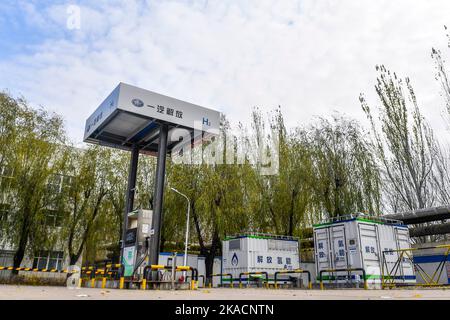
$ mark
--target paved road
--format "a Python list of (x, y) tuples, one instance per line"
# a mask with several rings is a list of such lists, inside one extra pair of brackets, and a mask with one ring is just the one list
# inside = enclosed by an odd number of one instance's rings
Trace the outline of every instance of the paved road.
[(241, 299), (260, 300), (275, 300), (279, 299), (308, 300), (325, 300), (334, 299), (385, 300), (426, 299), (441, 299), (450, 300), (450, 289), (446, 290), (441, 289), (403, 290), (326, 290), (322, 291), (318, 290), (256, 289), (251, 288), (247, 289), (232, 289), (228, 288), (216, 289), (201, 289), (194, 291), (180, 291), (149, 290), (145, 291), (137, 290), (99, 289), (82, 288), (72, 289), (60, 287), (22, 286), (4, 285), (0, 285), (0, 299), (15, 300), (29, 299), (50, 300), (110, 300), (118, 299), (141, 300), (164, 300), (168, 299), (183, 300), (200, 300), (204, 299), (213, 300), (237, 300)]

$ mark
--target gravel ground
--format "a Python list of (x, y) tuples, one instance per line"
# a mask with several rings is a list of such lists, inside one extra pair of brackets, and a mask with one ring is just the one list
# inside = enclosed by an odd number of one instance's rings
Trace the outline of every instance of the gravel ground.
[(450, 290), (439, 289), (403, 290), (353, 290), (349, 289), (343, 290), (293, 290), (281, 289), (277, 290), (271, 289), (232, 289), (228, 288), (212, 289), (201, 289), (194, 291), (146, 290), (148, 291), (134, 290), (102, 289), (81, 288), (71, 289), (62, 287), (21, 286), (7, 285), (0, 285), (0, 300), (7, 300), (99, 300), (196, 300), (238, 300), (242, 299), (255, 300), (276, 300), (280, 299), (299, 300), (324, 300), (335, 299), (382, 300), (437, 299), (450, 300)]

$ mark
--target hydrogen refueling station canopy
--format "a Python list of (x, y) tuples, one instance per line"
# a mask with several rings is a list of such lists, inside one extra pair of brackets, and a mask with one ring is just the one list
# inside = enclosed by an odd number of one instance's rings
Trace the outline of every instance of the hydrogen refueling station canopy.
[(86, 121), (84, 141), (87, 142), (131, 151), (131, 155), (126, 196), (126, 206), (123, 219), (123, 231), (121, 245), (121, 264), (123, 260), (128, 220), (128, 213), (134, 211), (134, 200), (139, 153), (149, 153), (157, 156), (157, 161), (153, 202), (153, 211), (152, 226), (149, 253), (151, 264), (158, 264), (162, 218), (163, 196), (164, 188), (166, 155), (172, 151), (174, 147), (182, 147), (189, 143), (194, 144), (200, 143), (204, 140), (219, 133), (220, 113), (216, 111), (126, 84), (121, 82)]
[(86, 121), (84, 141), (127, 150), (131, 150), (133, 145), (137, 145), (140, 151), (154, 153), (158, 150), (160, 123), (166, 123), (169, 128), (169, 139), (172, 137), (174, 141), (168, 140), (167, 151), (171, 152), (172, 148), (180, 142), (178, 135), (173, 136), (170, 132), (176, 128), (183, 128), (189, 132), (189, 136), (183, 137), (183, 142), (190, 138), (192, 143), (203, 137), (210, 136), (212, 132), (219, 130), (220, 118), (220, 113), (214, 110), (206, 108), (126, 84), (121, 82)]

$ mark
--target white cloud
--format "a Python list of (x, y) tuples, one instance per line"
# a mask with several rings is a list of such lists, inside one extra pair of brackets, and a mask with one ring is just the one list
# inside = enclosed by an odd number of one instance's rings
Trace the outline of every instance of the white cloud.
[(57, 5), (36, 11), (36, 4), (27, 7), (25, 12), (42, 28), (59, 26), (62, 36), (48, 38), (31, 54), (0, 61), (0, 85), (16, 93), (21, 93), (35, 104), (42, 104), (64, 115), (71, 137), (81, 141), (85, 119), (120, 81), (125, 82), (222, 111), (234, 121), (248, 121), (252, 107), (259, 106), (267, 111), (281, 105), (289, 126), (310, 122), (313, 115), (326, 115), (336, 109), (358, 119), (365, 119), (357, 98), (362, 90), (373, 105), (377, 102), (373, 88), (376, 76), (374, 65), (384, 64), (401, 75), (410, 75), (423, 111), (440, 135), (445, 131), (444, 121), (439, 117), (444, 105), (436, 82), (430, 52), (432, 46), (447, 48), (443, 25), (449, 22), (445, 14), (450, 8), (449, 1), (319, 1), (315, 0), (293, 1), (257, 1), (100, 1), (81, 6), (81, 30), (65, 31), (66, 19), (65, 5)]

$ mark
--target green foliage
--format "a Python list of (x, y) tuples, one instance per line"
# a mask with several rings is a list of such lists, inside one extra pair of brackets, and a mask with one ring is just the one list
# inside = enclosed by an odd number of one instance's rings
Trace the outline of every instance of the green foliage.
[[(18, 248), (14, 258), (14, 265), (20, 264), (27, 249), (33, 252), (37, 246), (44, 247), (53, 246), (46, 240), (52, 240), (45, 236), (45, 213), (47, 208), (52, 205), (50, 201), (50, 191), (47, 186), (48, 179), (60, 171), (64, 152), (64, 138), (63, 123), (61, 117), (55, 114), (51, 114), (41, 109), (37, 110), (29, 108), (23, 99), (13, 99), (3, 92), (0, 96), (1, 116), (1, 133), (2, 144), (0, 157), (4, 168), (10, 172), (11, 178), (7, 180), (8, 190), (3, 189), (2, 194), (10, 207), (7, 217), (3, 224), (2, 232), (10, 244)], [(2, 189), (6, 186), (2, 177)]]
[(316, 215), (322, 218), (329, 218), (357, 212), (364, 212), (365, 214), (376, 215), (380, 214), (380, 173), (372, 150), (372, 146), (366, 138), (364, 133), (356, 121), (335, 115), (331, 121), (320, 117), (318, 122), (310, 127), (308, 131), (303, 133), (306, 137), (310, 152), (313, 173), (312, 194)]
[(67, 243), (68, 251), (71, 263), (76, 263), (82, 253), (88, 239), (90, 239), (89, 243), (95, 245), (98, 241), (98, 232), (103, 230), (105, 226), (102, 221), (106, 221), (106, 217), (111, 210), (111, 206), (109, 202), (105, 200), (110, 190), (113, 173), (109, 161), (112, 157), (112, 150), (96, 146), (92, 146), (85, 150), (81, 151), (73, 149), (70, 166), (73, 170), (70, 175), (74, 178), (69, 189), (68, 187), (67, 201), (69, 214), (66, 221)]

